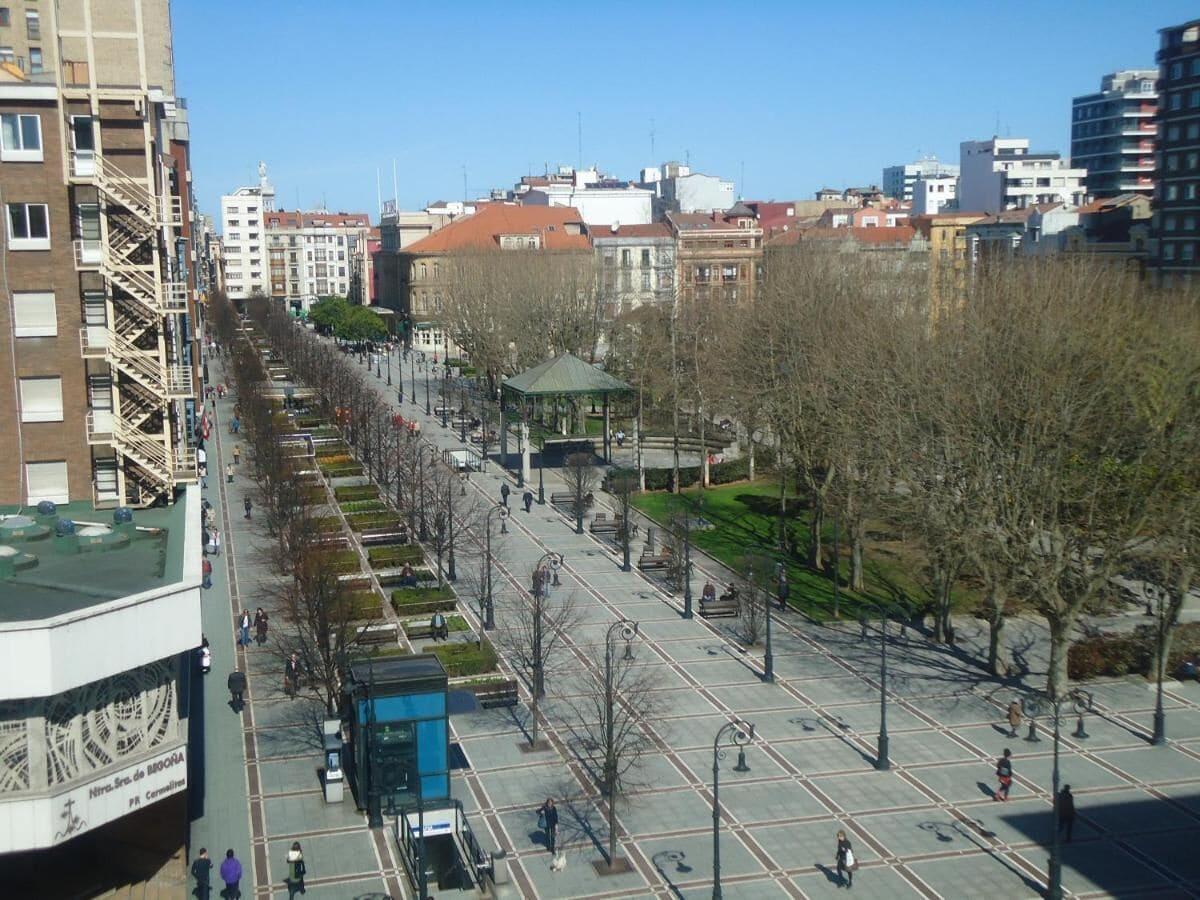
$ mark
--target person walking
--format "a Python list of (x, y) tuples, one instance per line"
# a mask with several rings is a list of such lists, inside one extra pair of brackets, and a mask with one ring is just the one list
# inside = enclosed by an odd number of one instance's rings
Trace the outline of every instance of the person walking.
[(214, 528), (211, 532), (211, 549), (212, 555), (219, 556), (220, 554), (221, 543), (220, 532)]
[(244, 706), (244, 693), (246, 689), (246, 678), (245, 674), (236, 670), (231, 672), (227, 679), (227, 686), (231, 694), (231, 702), (234, 708), (235, 712), (240, 712)]
[(1002, 756), (998, 761), (996, 771), (999, 785), (993, 796), (994, 800), (1007, 802), (1013, 778), (1013, 772), (1010, 749), (1005, 748)]
[(231, 848), (227, 850), (225, 858), (220, 867), (220, 875), (226, 886), (223, 896), (230, 900), (240, 900), (240, 880), (242, 876), (242, 865), (235, 855), (234, 850)]
[(213, 864), (208, 855), (206, 848), (201, 848), (197, 858), (193, 860), (191, 867), (191, 873), (195, 881), (194, 896), (199, 900), (209, 900), (211, 892), (211, 872)]
[(539, 829), (545, 833), (549, 851), (554, 855), (557, 845), (557, 831), (559, 820), (559, 815), (553, 799), (548, 797), (545, 802), (538, 810), (538, 821)]
[(207, 557), (202, 560), (202, 588), (207, 589), (211, 589), (212, 585), (212, 573), (213, 569), (212, 564)]
[(249, 646), (250, 642), (250, 637), (251, 619), (248, 609), (244, 609), (239, 619), (239, 635), (238, 644), (241, 646)]
[(502, 483), (500, 490), (502, 501), (502, 505), (506, 508), (508, 508), (508, 500), (510, 493), (510, 489), (507, 483)]
[(1060, 833), (1065, 832), (1065, 839), (1068, 844), (1072, 841), (1073, 829), (1075, 818), (1075, 804), (1070, 785), (1065, 785), (1060, 791), (1058, 797), (1058, 828)]
[(255, 615), (254, 622), (257, 643), (261, 646), (267, 642), (269, 625), (269, 618), (263, 607), (258, 607)]
[(522, 497), (526, 513), (530, 513), (534, 500), (534, 496), (530, 490), (526, 490)]
[(252, 502), (251, 498), (247, 496), (244, 500), (244, 507), (245, 513), (244, 518), (250, 521), (252, 510)]
[(240, 445), (235, 445), (232, 452), (234, 465), (240, 467), (241, 453)]
[(207, 465), (207, 455), (205, 449), (202, 447), (197, 449), (197, 458), (198, 474), (201, 481), (201, 485), (202, 489), (207, 489), (207, 476), (208, 472)]
[(297, 653), (293, 652), (285, 663), (284, 685), (286, 694), (294, 700), (299, 689), (300, 671), (299, 661)]
[(212, 657), (210, 644), (205, 636), (202, 636), (202, 643), (199, 649), (199, 661), (202, 674), (207, 675), (211, 671)]
[(1018, 735), (1017, 730), (1020, 726), (1022, 718), (1022, 712), (1020, 703), (1014, 699), (1009, 705), (1007, 713), (1007, 719), (1010, 729), (1009, 737), (1015, 739)]
[(235, 463), (231, 462), (226, 464), (226, 481), (230, 484), (234, 482), (234, 464)]
[(839, 878), (839, 885), (843, 882), (848, 889), (852, 889), (853, 874), (857, 864), (851, 843), (843, 830), (838, 830), (837, 835), (836, 858), (836, 867)]
[(306, 893), (304, 882), (306, 868), (300, 842), (293, 842), (286, 858), (287, 866), (287, 875), (285, 879), (289, 893), (289, 900), (293, 900), (297, 893), (302, 894)]

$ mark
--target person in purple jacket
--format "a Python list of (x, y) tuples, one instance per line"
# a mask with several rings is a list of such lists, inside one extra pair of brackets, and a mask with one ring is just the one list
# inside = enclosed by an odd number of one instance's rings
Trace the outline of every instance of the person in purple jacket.
[(223, 896), (231, 900), (237, 900), (241, 897), (240, 888), (240, 880), (242, 876), (242, 865), (235, 855), (234, 850), (231, 848), (227, 850), (225, 858), (220, 867), (220, 875), (226, 886)]

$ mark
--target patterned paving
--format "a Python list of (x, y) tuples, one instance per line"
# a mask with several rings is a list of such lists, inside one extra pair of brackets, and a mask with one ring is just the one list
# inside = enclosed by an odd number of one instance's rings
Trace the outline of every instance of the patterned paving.
[[(562, 586), (586, 611), (586, 622), (570, 634), (568, 672), (553, 679), (541, 726), (553, 749), (523, 754), (527, 706), (452, 717), (452, 729), (473, 766), (453, 778), (483, 846), (507, 850), (516, 897), (708, 897), (712, 879), (712, 735), (734, 715), (754, 721), (758, 739), (747, 755), (750, 772), (734, 772), (731, 758), (722, 762), (722, 872), (726, 897), (822, 897), (839, 890), (833, 868), (834, 836), (840, 827), (850, 835), (861, 865), (853, 886), (857, 895), (885, 897), (1025, 897), (1039, 895), (1049, 849), (1051, 740), (1009, 739), (998, 723), (1019, 685), (997, 685), (961, 655), (930, 646), (914, 633), (891, 635), (888, 718), (893, 768), (885, 773), (873, 769), (879, 718), (878, 631), (862, 636), (858, 625), (822, 628), (789, 613), (775, 625), (775, 685), (762, 683), (760, 652), (742, 653), (730, 638), (728, 621), (683, 620), (679, 603), (637, 573), (619, 572), (615, 553), (545, 507), (513, 513), (507, 538), (496, 541), (498, 616), (519, 600), (532, 563), (549, 548), (566, 555)], [(1154, 697), (1146, 685), (1123, 681), (1094, 686), (1098, 713), (1086, 719), (1087, 739), (1072, 737), (1075, 722), (1063, 722), (1061, 778), (1073, 786), (1079, 815), (1073, 842), (1064, 848), (1064, 885), (1070, 896), (1194, 896), (1200, 893), (1200, 857), (1190, 851), (1200, 833), (1200, 692), (1195, 684), (1168, 687), (1170, 746), (1149, 747), (1146, 738)], [(279, 695), (278, 674), (257, 647), (241, 654), (251, 673), (251, 701), (241, 719), (256, 895), (280, 897), (283, 849), (296, 838), (305, 844), (311, 897), (410, 896), (391, 837), (370, 832), (351, 802), (329, 808), (320, 795), (312, 711)], [(563, 720), (581, 671), (608, 624), (623, 614), (642, 625), (634, 666), (652, 674), (657, 713), (646, 726), (657, 747), (616, 812), (621, 850), (634, 864), (631, 872), (599, 879), (590, 865), (607, 839), (603, 801), (569, 749)], [(236, 517), (227, 523), (232, 608), (263, 595), (253, 525)], [(536, 806), (550, 795), (559, 798), (567, 866), (553, 873), (536, 824)], [(1005, 745), (1014, 750), (1016, 781), (1009, 804), (992, 802), (994, 759)], [(1037, 628), (1029, 623), (1012, 628), (1011, 640), (1025, 646), (1034, 683), (1043, 665)], [(499, 472), (472, 478), (472, 488), (498, 498)], [(447, 447), (458, 443), (430, 420), (424, 434)], [(979, 646), (977, 622), (960, 623), (964, 646)], [(242, 502), (238, 484), (220, 486), (235, 511)], [(700, 557), (697, 585), (717, 569)]]

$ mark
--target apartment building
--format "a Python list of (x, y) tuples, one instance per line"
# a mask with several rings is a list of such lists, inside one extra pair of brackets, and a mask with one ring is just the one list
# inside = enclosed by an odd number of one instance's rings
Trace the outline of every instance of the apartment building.
[(725, 211), (708, 214), (690, 213), (669, 213), (666, 218), (676, 242), (678, 297), (683, 301), (708, 298), (720, 298), (731, 304), (752, 301), (762, 274), (763, 232), (753, 212), (746, 205), (739, 203)]
[(22, 6), (38, 16), (0, 30), (26, 60), (40, 60), (40, 72), (8, 66), (0, 83), (0, 183), (5, 205), (6, 302), (0, 313), (12, 340), (0, 342), (0, 372), (14, 372), (18, 383), (0, 397), (0, 504), (36, 504), (39, 500), (92, 502), (100, 506), (146, 506), (172, 499), (177, 488), (197, 478), (194, 452), (198, 351), (194, 330), (195, 298), (186, 110), (175, 97), (167, 3), (124, 0), (102, 4), (91, 0), (45, 1)]
[(266, 214), (275, 211), (276, 191), (268, 179), (266, 163), (260, 162), (258, 166), (259, 184), (251, 186), (241, 187), (221, 198), (221, 229), (227, 293), (230, 299), (241, 300), (256, 294), (271, 295), (271, 285), (264, 222)]
[(885, 195), (901, 201), (915, 202), (917, 196), (916, 184), (919, 179), (956, 178), (959, 174), (959, 166), (940, 162), (936, 156), (927, 156), (910, 163), (886, 167), (882, 171), (882, 187)]
[(1152, 226), (1152, 234), (1157, 243), (1157, 269), (1165, 284), (1191, 281), (1200, 269), (1200, 18), (1186, 23), (1160, 30), (1161, 42), (1157, 57), (1159, 68), (1158, 154)]
[(269, 284), (266, 293), (276, 299), (287, 301), (297, 308), (306, 309), (320, 297), (333, 295), (345, 297), (356, 303), (363, 303), (365, 298), (363, 291), (364, 260), (368, 255), (368, 241), (371, 229), (367, 213), (271, 210), (262, 213), (264, 243), (267, 253)]
[(912, 185), (912, 215), (935, 215), (946, 209), (952, 209), (957, 206), (958, 175), (945, 174), (923, 176), (915, 180)]
[(600, 284), (606, 307), (605, 316), (611, 319), (649, 304), (672, 302), (675, 295), (676, 273), (675, 240), (670, 228), (665, 222), (640, 225), (617, 225), (591, 230), (592, 242), (598, 265)]
[(1071, 206), (1081, 206), (1087, 201), (1086, 170), (1068, 166), (1057, 152), (1030, 153), (1028, 139), (995, 137), (985, 141), (965, 141), (960, 146), (960, 180), (958, 190), (959, 208), (993, 213), (1040, 204), (1058, 202)]
[[(186, 108), (175, 92), (169, 0), (26, 0), (4, 6), (0, 22), (0, 189), (4, 206), (0, 362), (0, 660), (0, 858), (7, 862), (5, 890), (13, 896), (79, 896), (99, 893), (109, 867), (119, 871), (123, 860), (178, 857), (186, 836), (188, 654), (200, 643), (200, 540), (196, 462), (198, 343), (194, 325), (204, 255), (192, 197)], [(165, 893), (184, 888), (181, 870)]]
[(1089, 195), (1096, 198), (1109, 198), (1128, 193), (1152, 194), (1157, 110), (1156, 69), (1129, 69), (1102, 76), (1100, 92), (1073, 98), (1072, 107), (1071, 144), (1071, 166), (1087, 171), (1085, 184)]

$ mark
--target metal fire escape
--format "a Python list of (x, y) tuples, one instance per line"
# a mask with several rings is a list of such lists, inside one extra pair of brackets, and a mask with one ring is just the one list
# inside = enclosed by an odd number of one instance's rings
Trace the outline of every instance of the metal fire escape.
[[(118, 491), (123, 504), (145, 505), (170, 496), (178, 483), (196, 480), (196, 460), (178, 419), (177, 402), (195, 396), (192, 367), (177, 360), (170, 338), (179, 332), (179, 316), (188, 313), (188, 284), (172, 280), (168, 254), (184, 221), (180, 198), (172, 195), (147, 122), (143, 177), (124, 170), (102, 151), (98, 117), (96, 121), (96, 151), (72, 157), (71, 182), (95, 186), (99, 196), (99, 240), (76, 240), (76, 268), (100, 273), (105, 287), (106, 326), (85, 325), (81, 332), (81, 347), (84, 358), (102, 358), (108, 363), (112, 381), (112, 414), (88, 413), (88, 443), (112, 445), (118, 457)], [(143, 94), (139, 103), (149, 121), (154, 106)], [(136, 154), (121, 157), (131, 167), (144, 161)], [(101, 104), (92, 96), (93, 116)]]

